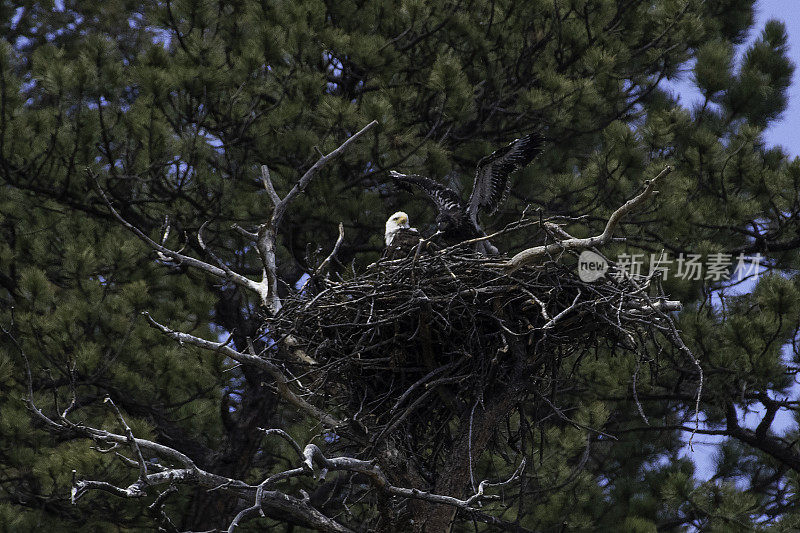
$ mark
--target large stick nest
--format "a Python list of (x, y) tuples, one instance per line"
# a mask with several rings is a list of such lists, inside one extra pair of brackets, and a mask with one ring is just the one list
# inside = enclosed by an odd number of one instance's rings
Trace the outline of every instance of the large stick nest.
[(285, 301), (284, 308), (272, 325), (279, 333), (292, 338), (309, 366), (294, 372), (307, 388), (327, 395), (373, 432), (390, 434), (402, 424), (418, 428), (420, 420), (434, 425), (440, 413), (442, 422), (480, 398), (489, 390), (504, 385), (524, 372), (538, 393), (553, 396), (556, 389), (575, 369), (583, 356), (603, 349), (636, 351), (639, 357), (652, 348), (658, 330), (670, 336), (671, 324), (664, 295), (650, 295), (649, 280), (636, 281), (608, 276), (590, 284), (579, 279), (573, 256), (553, 257), (540, 265), (509, 272), (505, 257), (487, 258), (457, 247), (377, 263), (351, 279), (321, 280), (313, 291), (307, 290)]

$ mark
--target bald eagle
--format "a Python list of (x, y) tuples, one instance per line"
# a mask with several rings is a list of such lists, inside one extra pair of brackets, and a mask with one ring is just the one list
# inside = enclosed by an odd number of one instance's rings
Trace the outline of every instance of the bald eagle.
[[(510, 187), (509, 175), (532, 161), (543, 150), (543, 138), (539, 132), (535, 132), (519, 139), (483, 158), (478, 163), (472, 192), (466, 206), (456, 191), (428, 178), (415, 175), (406, 175), (391, 170), (390, 176), (403, 186), (413, 185), (422, 190), (435, 205), (437, 209), (436, 224), (445, 241), (452, 244), (487, 236), (478, 224), (478, 211), (483, 208), (490, 214), (494, 214), (502, 203)], [(475, 243), (476, 251), (488, 255), (495, 255), (499, 252), (487, 239)]]
[(417, 229), (410, 227), (408, 215), (405, 212), (399, 211), (390, 216), (385, 225), (385, 236), (386, 250), (384, 256), (390, 259), (394, 259), (407, 256), (412, 249), (416, 247), (420, 239), (420, 235)]

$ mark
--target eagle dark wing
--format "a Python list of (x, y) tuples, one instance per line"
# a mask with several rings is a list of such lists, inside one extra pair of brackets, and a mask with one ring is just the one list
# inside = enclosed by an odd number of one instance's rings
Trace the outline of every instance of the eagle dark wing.
[(468, 204), (467, 211), (473, 223), (477, 224), (477, 214), (480, 209), (486, 209), (490, 215), (496, 212), (510, 187), (509, 175), (516, 170), (525, 166), (535, 158), (543, 149), (543, 138), (539, 132), (534, 132), (519, 139), (483, 158), (478, 163), (474, 185)]
[(463, 212), (463, 208), (460, 196), (453, 190), (431, 179), (415, 175), (405, 175), (394, 171), (390, 171), (390, 176), (399, 184), (403, 186), (414, 185), (426, 193), (426, 194), (436, 206), (439, 214), (446, 212)]

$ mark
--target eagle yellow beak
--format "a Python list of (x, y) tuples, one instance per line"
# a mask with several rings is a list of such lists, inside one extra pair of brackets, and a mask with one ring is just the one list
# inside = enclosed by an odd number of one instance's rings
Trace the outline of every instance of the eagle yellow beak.
[(400, 216), (397, 221), (400, 225), (408, 223), (408, 218), (405, 216)]

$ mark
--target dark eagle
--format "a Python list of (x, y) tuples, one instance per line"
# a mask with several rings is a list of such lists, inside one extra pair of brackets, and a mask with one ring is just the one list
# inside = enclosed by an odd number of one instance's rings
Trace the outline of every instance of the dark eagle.
[(385, 237), (386, 249), (383, 257), (390, 259), (395, 259), (405, 257), (416, 247), (420, 240), (420, 235), (417, 229), (410, 227), (408, 216), (405, 212), (399, 211), (390, 216), (385, 225)]
[[(400, 184), (405, 185), (411, 184), (421, 189), (435, 205), (438, 212), (436, 218), (437, 228), (449, 245), (485, 236), (478, 222), (478, 213), (482, 208), (490, 214), (495, 213), (504, 199), (510, 187), (509, 175), (532, 161), (543, 150), (543, 138), (539, 132), (535, 132), (519, 139), (483, 158), (478, 163), (472, 192), (466, 206), (457, 192), (431, 179), (415, 175), (406, 175), (391, 171), (389, 175)], [(487, 239), (475, 243), (476, 251), (488, 255), (495, 255), (499, 252)]]

